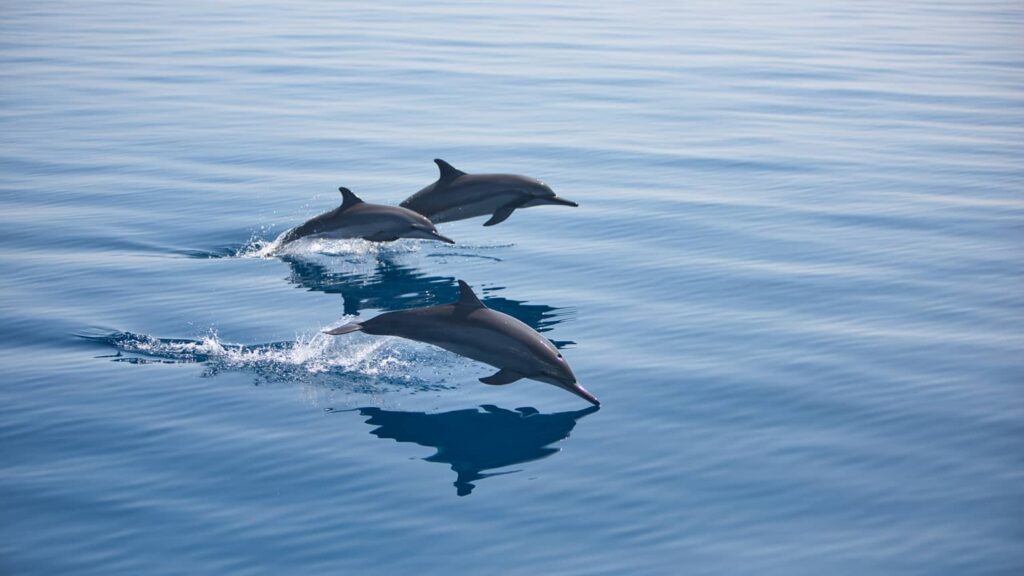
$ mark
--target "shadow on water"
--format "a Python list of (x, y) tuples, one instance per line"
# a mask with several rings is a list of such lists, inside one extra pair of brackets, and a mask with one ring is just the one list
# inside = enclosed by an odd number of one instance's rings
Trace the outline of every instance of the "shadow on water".
[(519, 472), (515, 470), (485, 474), (484, 470), (492, 470), (545, 458), (560, 450), (551, 445), (568, 437), (578, 420), (599, 410), (596, 406), (571, 412), (543, 414), (532, 408), (504, 409), (491, 405), (482, 405), (483, 410), (469, 409), (438, 413), (390, 411), (374, 407), (358, 409), (360, 415), (369, 417), (365, 422), (377, 427), (370, 433), (378, 437), (435, 448), (437, 452), (424, 460), (448, 464), (457, 475), (454, 485), (459, 496), (469, 495), (475, 487), (473, 482), (492, 476)]
[[(323, 264), (298, 257), (284, 256), (282, 260), (290, 265), (291, 271), (288, 281), (309, 290), (342, 296), (345, 315), (356, 316), (364, 309), (391, 311), (453, 302), (458, 299), (459, 291), (456, 277), (429, 276), (412, 267), (380, 258), (369, 272), (349, 270), (345, 271), (332, 270)], [(570, 309), (527, 303), (490, 294), (503, 287), (483, 288), (483, 301), (488, 307), (514, 317), (540, 332), (546, 332), (564, 320)], [(560, 349), (576, 343), (571, 341), (551, 341)]]

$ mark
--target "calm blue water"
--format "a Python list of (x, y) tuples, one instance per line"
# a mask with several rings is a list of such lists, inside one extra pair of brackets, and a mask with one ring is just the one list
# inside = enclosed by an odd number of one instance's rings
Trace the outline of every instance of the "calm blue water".
[[(445, 3), (208, 3), (6, 2), (0, 16), (0, 572), (7, 574), (841, 574), (1021, 574), (1024, 563), (1024, 7), (1018, 2), (585, 3), (527, 1), (508, 5)], [(581, 207), (532, 207), (489, 229), (479, 219), (440, 226), (460, 243), (314, 243), (280, 257), (260, 257), (260, 248), (285, 229), (338, 204), (340, 184), (373, 202), (396, 203), (436, 178), (435, 156), (469, 172), (516, 172), (540, 178)], [(523, 319), (557, 342), (601, 408), (538, 381), (491, 388), (475, 381), (493, 369), (424, 345), (357, 334), (332, 340), (318, 332), (347, 318), (453, 300), (461, 277), (493, 307)]]

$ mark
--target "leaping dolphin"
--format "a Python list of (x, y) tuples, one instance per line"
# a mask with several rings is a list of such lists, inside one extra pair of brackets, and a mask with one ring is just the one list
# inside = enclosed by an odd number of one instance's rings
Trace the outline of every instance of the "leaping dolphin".
[(563, 205), (577, 207), (577, 203), (557, 196), (546, 184), (534, 178), (510, 174), (467, 174), (440, 159), (434, 159), (440, 170), (439, 179), (403, 201), (400, 206), (411, 209), (429, 218), (436, 224), (490, 214), (491, 218), (485, 222), (483, 226), (491, 226), (506, 220), (515, 209), (548, 204)]
[(600, 405), (599, 400), (578, 384), (572, 369), (554, 345), (535, 330), (509, 315), (487, 308), (464, 281), (459, 279), (460, 299), (452, 304), (438, 305), (384, 313), (364, 322), (347, 324), (324, 332), (331, 335), (339, 335), (359, 331), (369, 334), (397, 336), (434, 345), (500, 369), (495, 374), (480, 379), (484, 384), (505, 385), (526, 377), (555, 385), (581, 397), (595, 405)]
[(382, 242), (394, 241), (400, 238), (416, 238), (436, 240), (453, 244), (454, 240), (441, 235), (433, 224), (427, 217), (406, 208), (366, 203), (347, 188), (339, 187), (344, 202), (338, 208), (315, 217), (287, 232), (282, 240), (282, 246), (303, 237), (322, 237), (335, 239), (350, 238), (362, 238), (369, 241)]

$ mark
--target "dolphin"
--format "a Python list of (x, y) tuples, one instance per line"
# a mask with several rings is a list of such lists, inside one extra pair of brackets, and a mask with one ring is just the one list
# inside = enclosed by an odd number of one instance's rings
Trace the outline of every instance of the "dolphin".
[(442, 159), (434, 159), (440, 170), (439, 179), (403, 201), (400, 206), (411, 209), (429, 218), (436, 224), (490, 214), (491, 218), (485, 222), (483, 226), (491, 226), (506, 220), (515, 209), (550, 204), (577, 207), (577, 203), (557, 196), (545, 183), (530, 177), (508, 174), (468, 174), (457, 169)]
[(570, 366), (555, 346), (540, 334), (522, 322), (506, 314), (487, 308), (464, 281), (458, 280), (460, 296), (456, 303), (416, 308), (384, 313), (364, 322), (348, 324), (323, 332), (330, 335), (339, 335), (360, 331), (368, 334), (397, 336), (434, 345), (500, 369), (495, 374), (480, 379), (484, 384), (505, 385), (526, 377), (558, 386), (596, 405), (600, 405), (599, 400), (579, 384)]
[(282, 246), (303, 237), (322, 237), (335, 239), (348, 238), (362, 238), (369, 241), (382, 242), (393, 241), (399, 238), (416, 238), (436, 240), (452, 244), (456, 242), (438, 233), (434, 225), (427, 217), (405, 208), (366, 203), (347, 188), (339, 187), (344, 202), (338, 208), (315, 217), (287, 232), (282, 239)]

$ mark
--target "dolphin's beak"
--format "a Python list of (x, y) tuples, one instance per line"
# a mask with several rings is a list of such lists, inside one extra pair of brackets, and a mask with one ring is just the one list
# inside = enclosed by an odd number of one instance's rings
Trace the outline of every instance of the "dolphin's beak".
[(554, 197), (547, 198), (546, 202), (551, 204), (566, 205), (564, 206), (578, 207), (578, 203), (556, 196), (552, 196)]
[(600, 401), (583, 387), (579, 384), (574, 382), (570, 384), (560, 384), (561, 387), (586, 400), (596, 406), (600, 406)]
[(440, 234), (436, 231), (432, 231), (428, 234), (434, 239), (447, 243), (452, 244), (457, 243), (452, 239)]
[(409, 231), (403, 234), (403, 237), (439, 241), (451, 244), (455, 244), (455, 241), (441, 234), (435, 229), (429, 229), (424, 226), (422, 227), (416, 227)]

